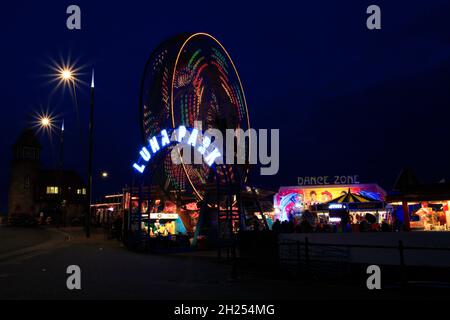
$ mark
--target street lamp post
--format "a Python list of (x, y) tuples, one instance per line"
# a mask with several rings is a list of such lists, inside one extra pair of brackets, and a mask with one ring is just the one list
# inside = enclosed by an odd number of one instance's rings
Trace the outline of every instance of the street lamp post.
[[(90, 91), (90, 109), (89, 132), (89, 145), (88, 170), (87, 203), (88, 207), (86, 211), (85, 222), (85, 227), (86, 237), (90, 238), (91, 228), (91, 209), (93, 192), (92, 191), (92, 187), (93, 147), (94, 112), (94, 70), (92, 70), (92, 77)], [(67, 85), (73, 90), (73, 94), (76, 112), (78, 116), (78, 102), (76, 92), (76, 83), (80, 81), (77, 76), (80, 69), (68, 63), (63, 63), (60, 65), (56, 65), (53, 69), (57, 74), (58, 86), (62, 84)], [(62, 128), (61, 141), (61, 151), (63, 148), (63, 134), (64, 128)], [(82, 141), (82, 134), (80, 130), (80, 141)]]
[(93, 151), (93, 140), (94, 118), (94, 69), (92, 72), (92, 78), (90, 92), (90, 110), (89, 133), (89, 148), (88, 171), (88, 186), (87, 190), (88, 198), (88, 206), (86, 226), (86, 237), (90, 237), (91, 212), (92, 196), (92, 173)]
[(64, 121), (63, 119), (62, 124), (60, 130), (60, 169), (63, 170), (64, 164), (64, 136), (65, 126)]
[[(60, 189), (60, 203), (61, 215), (62, 223), (65, 228), (66, 224), (66, 216), (63, 212), (64, 208), (64, 129), (65, 131), (64, 124), (64, 118), (60, 130), (60, 148), (59, 171), (60, 169), (59, 177), (60, 181), (59, 185)], [(64, 66), (56, 69), (59, 72), (58, 76), (60, 83), (66, 84), (70, 84), (75, 85), (76, 80), (76, 73), (72, 67), (68, 66)]]
[(64, 129), (65, 131), (64, 125), (64, 121), (63, 119), (62, 124), (60, 130), (60, 162), (59, 166), (60, 172), (60, 204), (61, 208), (62, 224), (64, 228), (66, 225), (66, 216), (64, 212), (64, 181)]

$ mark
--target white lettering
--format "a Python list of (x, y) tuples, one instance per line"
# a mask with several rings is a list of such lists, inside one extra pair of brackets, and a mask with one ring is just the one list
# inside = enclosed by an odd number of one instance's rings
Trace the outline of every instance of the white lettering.
[(147, 148), (145, 147), (144, 146), (140, 152), (140, 154), (144, 161), (148, 162), (151, 158), (151, 156)]
[(156, 137), (152, 137), (154, 138), (149, 139), (150, 146), (152, 150), (153, 153), (155, 153), (160, 150), (160, 148), (157, 140)]
[(170, 139), (169, 139), (167, 131), (165, 129), (161, 131), (162, 138), (161, 141), (161, 146), (164, 147), (170, 144)]

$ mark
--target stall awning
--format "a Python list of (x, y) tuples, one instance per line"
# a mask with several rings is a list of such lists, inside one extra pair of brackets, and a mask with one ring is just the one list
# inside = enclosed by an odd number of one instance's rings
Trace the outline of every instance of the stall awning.
[(327, 204), (338, 203), (359, 203), (372, 202), (376, 200), (365, 197), (361, 195), (351, 193), (350, 188), (347, 193), (343, 195), (328, 202), (327, 203)]
[(368, 197), (357, 194), (351, 193), (350, 188), (347, 193), (326, 203), (329, 207), (332, 204), (347, 204), (347, 209), (354, 210), (376, 210), (384, 208), (384, 203), (375, 199), (368, 198)]

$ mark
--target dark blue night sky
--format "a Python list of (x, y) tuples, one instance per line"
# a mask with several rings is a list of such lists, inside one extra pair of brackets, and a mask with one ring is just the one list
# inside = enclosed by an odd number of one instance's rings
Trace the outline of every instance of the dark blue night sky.
[[(49, 62), (70, 55), (85, 67), (84, 81), (89, 83), (89, 70), (94, 66), (96, 75), (96, 90), (95, 167), (97, 172), (108, 170), (112, 176), (107, 182), (96, 178), (94, 187), (96, 195), (119, 190), (129, 180), (130, 168), (140, 144), (138, 116), (139, 83), (147, 57), (160, 42), (173, 35), (183, 32), (205, 31), (212, 34), (224, 44), (234, 60), (242, 78), (250, 110), (252, 126), (256, 128), (279, 128), (282, 134), (280, 173), (275, 177), (258, 178), (256, 183), (264, 186), (296, 185), (297, 176), (314, 175), (359, 174), (364, 182), (378, 182), (388, 190), (402, 167), (413, 167), (420, 180), (430, 182), (450, 177), (449, 159), (450, 113), (450, 4), (446, 1), (277, 1), (264, 3), (252, 1), (71, 1), (2, 1), (0, 23), (0, 102), (2, 107), (0, 175), (0, 194), (5, 195), (7, 191), (11, 145), (21, 130), (29, 124), (31, 113), (47, 108), (66, 122), (65, 166), (86, 174), (85, 164), (89, 99), (87, 85), (79, 90), (82, 123), (78, 123), (69, 94), (58, 91), (50, 98), (54, 85), (48, 84)], [(82, 12), (82, 31), (66, 30), (66, 7), (71, 4), (80, 5)], [(382, 8), (382, 30), (370, 31), (366, 28), (366, 7), (376, 3)], [(58, 144), (55, 140), (52, 147), (47, 136), (41, 136), (45, 166), (56, 166), (58, 158)], [(0, 210), (6, 210), (6, 196), (0, 198)], [(86, 141), (80, 142), (80, 124)]]

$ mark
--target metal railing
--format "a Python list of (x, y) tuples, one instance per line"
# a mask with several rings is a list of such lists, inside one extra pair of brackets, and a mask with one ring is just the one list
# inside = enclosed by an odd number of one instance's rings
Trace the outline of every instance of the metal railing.
[[(405, 260), (405, 251), (410, 250), (437, 251), (441, 251), (450, 252), (450, 248), (446, 247), (435, 247), (413, 246), (405, 246), (402, 240), (399, 240), (397, 245), (373, 245), (330, 243), (311, 243), (307, 237), (305, 237), (304, 241), (294, 240), (289, 241), (285, 240), (278, 243), (280, 250), (280, 255), (279, 257), (280, 263), (287, 262), (294, 262), (297, 264), (299, 272), (306, 274), (307, 278), (311, 279), (311, 267), (313, 262), (333, 262), (333, 258), (320, 256), (313, 257), (314, 253), (313, 248), (343, 248), (349, 250), (353, 248), (372, 249), (379, 249), (398, 250), (398, 265), (396, 265), (399, 269), (401, 286), (404, 287), (408, 285), (407, 268)], [(288, 247), (291, 254), (289, 257), (282, 257), (281, 254), (283, 250), (283, 247)], [(350, 264), (354, 263), (347, 257), (347, 263)], [(291, 249), (295, 247), (295, 251)]]

